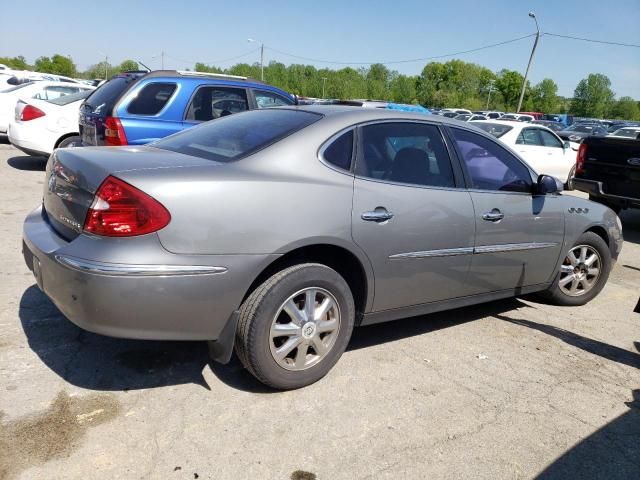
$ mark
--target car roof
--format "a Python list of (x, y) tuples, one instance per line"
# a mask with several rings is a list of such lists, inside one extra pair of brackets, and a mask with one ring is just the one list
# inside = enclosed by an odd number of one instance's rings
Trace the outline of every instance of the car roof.
[[(246, 83), (270, 86), (264, 82), (254, 79), (248, 77), (232, 75), (203, 72), (172, 70), (155, 70), (142, 75), (142, 78), (164, 77), (185, 78), (199, 78), (215, 80), (239, 82), (246, 82)], [(130, 72), (134, 74), (139, 72)]]

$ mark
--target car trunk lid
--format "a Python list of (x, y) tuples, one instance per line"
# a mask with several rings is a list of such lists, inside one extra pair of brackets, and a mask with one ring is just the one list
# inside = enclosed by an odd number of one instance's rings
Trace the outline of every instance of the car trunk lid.
[(158, 149), (151, 147), (115, 147), (113, 148), (77, 148), (56, 150), (47, 165), (43, 197), (44, 215), (54, 230), (65, 239), (72, 240), (82, 233), (87, 213), (94, 199), (95, 193), (103, 181), (110, 175), (118, 177), (119, 172), (149, 169), (197, 166), (210, 166), (218, 162)]

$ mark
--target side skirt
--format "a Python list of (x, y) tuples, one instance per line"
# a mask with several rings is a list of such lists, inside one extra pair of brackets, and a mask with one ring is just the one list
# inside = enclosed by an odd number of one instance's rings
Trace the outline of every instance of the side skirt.
[(523, 295), (540, 291), (547, 289), (552, 282), (528, 286), (462, 297), (433, 302), (395, 309), (373, 312), (364, 314), (360, 325), (368, 325), (433, 313), (441, 311), (464, 307), (476, 304)]

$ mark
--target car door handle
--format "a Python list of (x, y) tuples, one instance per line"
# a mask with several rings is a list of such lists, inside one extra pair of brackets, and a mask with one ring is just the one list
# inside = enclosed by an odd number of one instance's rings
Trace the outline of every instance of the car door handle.
[(482, 216), (483, 220), (494, 222), (498, 222), (504, 218), (504, 214), (498, 209), (493, 208), (491, 212), (484, 213)]
[(363, 212), (361, 215), (361, 219), (367, 221), (379, 222), (383, 222), (389, 220), (395, 215), (383, 208), (379, 208), (373, 211)]

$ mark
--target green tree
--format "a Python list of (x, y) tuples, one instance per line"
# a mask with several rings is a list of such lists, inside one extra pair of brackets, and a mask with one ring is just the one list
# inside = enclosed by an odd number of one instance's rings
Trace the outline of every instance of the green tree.
[(211, 73), (224, 73), (224, 71), (218, 67), (206, 65), (206, 64), (197, 62), (195, 65), (194, 71), (198, 72)]
[(558, 88), (556, 83), (552, 79), (546, 78), (532, 88), (530, 93), (531, 101), (533, 111), (548, 113), (553, 113), (557, 111), (559, 103), (557, 94)]
[(38, 72), (55, 74), (72, 77), (76, 75), (76, 67), (71, 58), (56, 54), (50, 58), (45, 56), (37, 58), (33, 67)]
[(503, 69), (498, 74), (495, 83), (496, 88), (502, 97), (505, 110), (515, 111), (521, 91), (523, 81), (523, 77), (519, 72), (511, 70)]
[(612, 114), (613, 118), (628, 120), (640, 120), (640, 108), (637, 102), (632, 98), (628, 96), (623, 96), (614, 103), (612, 110)]
[(416, 98), (416, 78), (403, 75), (397, 75), (390, 83), (391, 98), (394, 102), (410, 104), (415, 102)]
[(138, 70), (139, 66), (137, 62), (133, 60), (128, 59), (123, 61), (120, 65), (115, 68), (117, 72), (134, 71)]
[(614, 99), (614, 93), (610, 87), (611, 83), (609, 79), (605, 74), (589, 74), (587, 78), (580, 81), (575, 89), (573, 100), (571, 104), (571, 113), (576, 116), (602, 118), (606, 117), (611, 109)]
[(82, 74), (83, 78), (92, 79), (104, 79), (114, 74), (116, 68), (107, 62), (103, 61), (96, 64), (92, 65)]
[(31, 66), (27, 64), (26, 59), (20, 55), (15, 57), (0, 57), (0, 64), (4, 64), (10, 68), (18, 70), (27, 70), (31, 69)]

